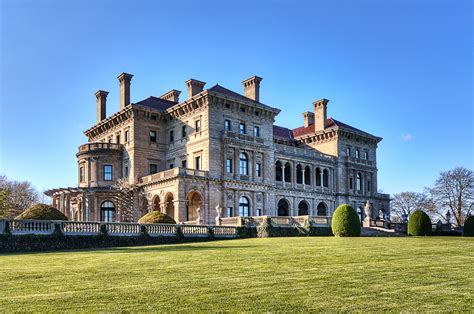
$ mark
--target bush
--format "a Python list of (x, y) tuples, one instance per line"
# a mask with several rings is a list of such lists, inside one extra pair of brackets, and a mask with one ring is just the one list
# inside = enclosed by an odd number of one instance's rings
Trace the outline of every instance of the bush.
[(15, 219), (24, 219), (45, 220), (69, 220), (66, 216), (57, 209), (48, 205), (44, 204), (36, 204), (25, 211), (16, 217)]
[(409, 219), (408, 223), (407, 230), (408, 235), (417, 236), (423, 236), (430, 235), (432, 231), (432, 225), (430, 217), (424, 212), (420, 210), (415, 210), (417, 211), (413, 212)]
[(143, 224), (152, 224), (157, 223), (172, 224), (176, 224), (176, 221), (171, 217), (165, 214), (158, 211), (153, 211), (149, 213), (148, 213), (142, 217), (138, 220), (138, 223)]
[(466, 236), (474, 236), (474, 216), (469, 216), (466, 220), (464, 224), (463, 231), (463, 235)]
[(351, 237), (360, 236), (361, 228), (359, 218), (355, 210), (349, 205), (345, 204), (341, 204), (341, 205), (337, 207), (332, 218), (332, 231), (335, 236), (346, 237)]

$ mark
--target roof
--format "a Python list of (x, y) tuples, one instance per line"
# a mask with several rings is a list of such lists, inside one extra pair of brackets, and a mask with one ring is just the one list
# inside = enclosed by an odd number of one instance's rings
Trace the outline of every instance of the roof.
[(254, 100), (238, 93), (223, 87), (218, 84), (217, 84), (207, 90), (210, 91), (215, 92), (223, 94), (236, 98), (247, 101), (258, 103)]
[(292, 132), (290, 129), (283, 127), (275, 125), (273, 127), (273, 136), (276, 137), (288, 139), (292, 139), (293, 137)]
[(178, 103), (167, 100), (152, 96), (149, 97), (136, 103), (133, 103), (130, 105), (135, 106), (142, 106), (147, 107), (158, 110), (159, 111), (165, 111), (165, 110)]

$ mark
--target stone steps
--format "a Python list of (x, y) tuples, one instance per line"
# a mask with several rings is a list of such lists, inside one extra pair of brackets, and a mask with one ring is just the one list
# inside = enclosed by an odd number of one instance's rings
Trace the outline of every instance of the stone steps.
[(391, 229), (387, 229), (379, 227), (362, 227), (361, 232), (361, 236), (368, 237), (396, 237), (405, 236), (405, 234), (398, 233)]

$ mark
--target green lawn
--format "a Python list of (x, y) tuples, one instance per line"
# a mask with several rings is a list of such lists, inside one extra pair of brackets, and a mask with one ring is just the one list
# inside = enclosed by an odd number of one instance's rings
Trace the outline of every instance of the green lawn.
[(301, 237), (234, 240), (187, 244), (61, 252), (0, 255), (0, 312), (61, 310), (74, 309), (86, 311), (114, 310), (145, 311), (153, 310), (168, 311), (313, 311), (317, 310), (364, 311), (436, 311), (474, 311), (474, 239), (458, 237), (388, 238), (361, 238)]

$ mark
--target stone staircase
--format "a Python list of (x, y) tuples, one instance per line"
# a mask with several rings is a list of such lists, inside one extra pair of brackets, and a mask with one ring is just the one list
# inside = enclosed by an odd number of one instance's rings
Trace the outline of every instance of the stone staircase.
[(395, 237), (406, 236), (406, 234), (397, 232), (396, 231), (392, 229), (388, 229), (380, 227), (362, 227), (361, 230), (361, 236), (366, 237)]

